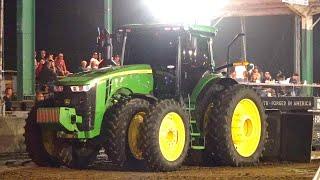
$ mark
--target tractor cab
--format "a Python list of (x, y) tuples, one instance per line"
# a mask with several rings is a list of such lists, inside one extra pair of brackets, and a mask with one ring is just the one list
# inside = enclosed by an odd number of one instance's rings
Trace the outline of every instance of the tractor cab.
[(189, 27), (173, 25), (128, 25), (118, 30), (116, 36), (116, 45), (114, 46), (116, 50), (121, 56), (121, 65), (147, 64), (151, 65), (154, 76), (154, 95), (159, 98), (175, 98), (181, 96), (186, 97), (191, 94), (196, 85), (202, 77), (211, 72), (213, 72), (214, 64), (212, 53), (212, 42), (216, 32), (215, 28), (202, 26), (189, 26)]

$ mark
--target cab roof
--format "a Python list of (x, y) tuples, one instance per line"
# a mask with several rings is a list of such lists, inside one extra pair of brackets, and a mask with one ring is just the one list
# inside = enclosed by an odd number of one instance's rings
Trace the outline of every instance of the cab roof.
[(212, 37), (216, 35), (217, 31), (216, 27), (201, 25), (189, 25), (169, 24), (128, 24), (130, 25), (125, 25), (118, 29), (121, 31), (126, 30), (127, 32), (136, 31), (152, 31), (156, 30), (179, 31), (190, 32), (193, 34), (197, 34), (208, 37)]

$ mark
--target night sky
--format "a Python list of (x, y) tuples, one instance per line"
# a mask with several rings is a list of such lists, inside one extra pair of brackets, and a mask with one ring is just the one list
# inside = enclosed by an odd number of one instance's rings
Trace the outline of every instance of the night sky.
[[(96, 28), (103, 24), (103, 13), (102, 0), (36, 0), (36, 50), (45, 49), (53, 53), (64, 52), (68, 66), (71, 70), (75, 70), (82, 59), (88, 60), (95, 46)], [(275, 74), (280, 70), (289, 75), (293, 72), (293, 16), (270, 16), (268, 17), (247, 17), (247, 32), (248, 60), (253, 62), (259, 65), (263, 71), (269, 71)], [(113, 11), (114, 15), (113, 17), (114, 29), (124, 24), (147, 23), (155, 22), (150, 12), (146, 9), (141, 0), (114, 0)], [(240, 30), (240, 18), (226, 18), (219, 25), (219, 33), (215, 40), (215, 57), (218, 64), (223, 64), (226, 58), (226, 47), (228, 43)], [(15, 38), (15, 1), (6, 1), (6, 25), (5, 29), (6, 37), (5, 44), (6, 42), (6, 69), (15, 69), (15, 43), (11, 41)], [(318, 50), (320, 46), (319, 42), (320, 36), (315, 32), (315, 67), (320, 67), (319, 61), (320, 55)], [(232, 52), (232, 56), (235, 60), (240, 57), (240, 48), (235, 47)], [(315, 77), (319, 82), (320, 78), (318, 73)], [(319, 31), (319, 26), (317, 26), (317, 32)], [(240, 47), (240, 42), (236, 46)]]

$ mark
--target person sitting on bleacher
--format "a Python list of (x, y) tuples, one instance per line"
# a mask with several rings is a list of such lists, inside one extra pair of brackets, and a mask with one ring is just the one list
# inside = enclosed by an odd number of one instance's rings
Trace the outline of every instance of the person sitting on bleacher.
[(57, 77), (56, 69), (54, 60), (49, 58), (48, 62), (45, 63), (44, 67), (39, 76), (39, 81), (41, 85), (41, 86), (40, 90), (45, 91), (47, 91), (46, 88), (50, 88), (48, 89), (49, 91), (53, 90), (53, 86), (55, 81), (57, 81), (58, 78)]
[(13, 91), (12, 88), (6, 88), (5, 91), (5, 97), (4, 95), (3, 100), (5, 103), (5, 110), (8, 111), (12, 111), (14, 110), (12, 106), (12, 101), (15, 101), (16, 99), (17, 98), (13, 95)]

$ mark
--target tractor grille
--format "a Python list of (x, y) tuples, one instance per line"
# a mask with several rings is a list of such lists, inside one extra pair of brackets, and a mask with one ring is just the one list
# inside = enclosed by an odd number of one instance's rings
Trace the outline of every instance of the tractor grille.
[(57, 108), (39, 108), (37, 111), (37, 122), (40, 123), (58, 123), (59, 121), (59, 113), (60, 115), (59, 110), (61, 109)]
[(80, 116), (82, 116), (83, 120), (82, 124), (78, 126), (79, 130), (83, 131), (87, 131), (92, 130), (94, 126), (95, 110), (95, 104), (96, 96), (95, 92), (96, 90), (97, 89), (93, 88), (88, 92), (80, 92), (76, 93), (71, 91), (72, 90), (68, 87), (64, 87), (64, 88), (63, 92), (59, 93), (55, 93), (55, 104), (54, 102), (55, 107), (62, 107), (75, 108), (76, 110), (76, 114)]

